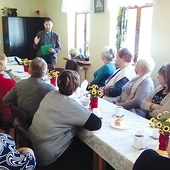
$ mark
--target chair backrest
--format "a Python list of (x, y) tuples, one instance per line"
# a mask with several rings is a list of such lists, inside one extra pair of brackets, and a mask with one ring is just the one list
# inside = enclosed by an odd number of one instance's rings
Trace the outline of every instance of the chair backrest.
[(52, 64), (48, 64), (48, 70), (51, 71), (55, 69)]
[(28, 131), (30, 124), (31, 126), (32, 120), (32, 116), (28, 116), (28, 114), (22, 110), (12, 104), (13, 105), (10, 105), (11, 110), (13, 117), (13, 123), (15, 123), (15, 124), (20, 126), (26, 131)]
[(1, 110), (0, 112), (0, 129), (2, 130), (7, 134), (9, 134), (11, 128), (12, 130), (13, 127), (13, 122), (5, 122), (2, 117), (3, 117), (2, 114)]
[(65, 69), (73, 70), (77, 71), (77, 62), (74, 60), (67, 60), (65, 67)]
[(31, 138), (28, 132), (21, 127), (22, 126), (16, 125), (14, 122), (14, 127), (16, 134), (15, 139), (16, 147), (17, 149), (23, 147), (28, 147), (32, 149), (33, 149), (33, 146)]
[(61, 68), (55, 68), (55, 71), (58, 71), (60, 73), (65, 70), (67, 69)]

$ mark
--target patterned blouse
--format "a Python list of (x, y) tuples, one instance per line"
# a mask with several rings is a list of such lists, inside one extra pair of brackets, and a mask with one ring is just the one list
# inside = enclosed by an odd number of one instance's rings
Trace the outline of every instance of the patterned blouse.
[(36, 165), (35, 157), (32, 154), (28, 153), (22, 153), (22, 154), (16, 150), (15, 145), (15, 143), (12, 137), (6, 134), (0, 133), (0, 169), (3, 170), (34, 170)]

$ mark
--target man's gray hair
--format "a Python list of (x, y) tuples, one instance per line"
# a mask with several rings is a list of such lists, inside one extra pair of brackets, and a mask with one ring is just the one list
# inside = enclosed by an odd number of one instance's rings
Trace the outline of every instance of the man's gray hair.
[(37, 78), (44, 77), (47, 71), (47, 63), (46, 62), (43, 58), (37, 57), (33, 59), (30, 66), (31, 68), (31, 76)]

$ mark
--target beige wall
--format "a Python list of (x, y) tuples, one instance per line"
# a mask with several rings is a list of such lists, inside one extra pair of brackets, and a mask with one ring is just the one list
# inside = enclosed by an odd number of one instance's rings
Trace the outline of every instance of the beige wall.
[[(67, 40), (68, 35), (67, 30), (67, 16), (65, 13), (61, 13), (61, 6), (62, 0), (50, 0), (50, 4), (47, 0), (28, 0), (30, 1), (22, 0), (1, 0), (0, 8), (7, 7), (13, 7), (18, 9), (18, 16), (34, 16), (34, 11), (39, 9), (41, 13), (41, 16), (49, 16), (53, 18), (54, 24), (53, 30), (59, 33), (61, 40), (62, 46), (62, 50), (59, 54), (58, 67), (63, 67), (65, 63), (62, 57), (66, 57), (68, 52), (67, 45)], [(156, 67), (154, 73), (152, 74), (156, 87), (158, 83), (157, 76), (157, 71), (160, 66), (165, 63), (169, 61), (169, 48), (170, 30), (169, 13), (170, 0), (157, 0), (154, 2), (153, 19), (152, 33), (151, 44), (151, 57), (153, 57), (156, 63)], [(105, 0), (105, 13), (94, 13), (93, 4), (94, 0), (90, 0), (92, 5), (91, 7), (90, 38), (90, 61), (92, 65), (89, 68), (87, 72), (87, 79), (91, 82), (93, 72), (100, 67), (103, 63), (100, 57), (102, 47), (109, 44), (109, 39), (108, 35), (109, 31), (109, 12), (107, 9), (107, 0)], [(0, 51), (3, 51), (2, 38), (2, 25), (0, 28)], [(0, 13), (1, 18), (2, 14)], [(1, 19), (0, 20), (2, 23)]]
[(154, 4), (153, 13), (153, 24), (152, 28), (151, 47), (151, 57), (153, 57), (156, 63), (156, 66), (152, 75), (154, 81), (156, 86), (158, 85), (157, 74), (157, 72), (160, 66), (161, 66), (165, 63), (170, 63), (170, 52), (169, 54), (170, 46), (170, 23), (169, 19), (170, 11), (170, 1), (168, 0), (156, 0)]

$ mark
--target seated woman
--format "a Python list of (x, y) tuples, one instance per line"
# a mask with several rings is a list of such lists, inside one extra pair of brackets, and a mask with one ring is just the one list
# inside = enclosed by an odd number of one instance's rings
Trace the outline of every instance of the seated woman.
[(158, 73), (158, 77), (159, 83), (160, 85), (155, 89), (153, 93), (152, 93), (146, 98), (142, 101), (141, 108), (147, 111), (147, 115), (146, 116), (148, 119), (152, 117), (158, 117), (156, 116), (160, 113), (162, 113), (165, 111), (169, 111), (169, 113), (170, 113), (170, 64), (165, 64), (159, 69)]
[(12, 122), (13, 120), (12, 115), (9, 104), (3, 103), (2, 100), (5, 95), (8, 91), (14, 87), (15, 83), (15, 81), (9, 78), (6, 78), (6, 76), (4, 76), (4, 71), (6, 70), (7, 58), (5, 54), (4, 53), (0, 53), (0, 90), (1, 88), (0, 93), (0, 109), (1, 107), (0, 112), (1, 114), (0, 121), (7, 122)]
[(94, 75), (94, 79), (91, 81), (90, 85), (96, 84), (97, 85), (100, 87), (104, 86), (105, 84), (106, 79), (108, 79), (116, 70), (115, 64), (113, 63), (114, 55), (113, 51), (110, 47), (106, 46), (103, 49), (102, 53), (101, 54), (101, 59), (103, 60), (104, 64), (101, 68), (94, 72), (93, 77)]
[(82, 106), (77, 103), (77, 102), (68, 96), (72, 95), (76, 91), (80, 83), (80, 79), (78, 73), (75, 71), (69, 70), (65, 70), (59, 75), (57, 79), (57, 84), (60, 91), (52, 91), (47, 94), (42, 100), (38, 109), (33, 118), (32, 126), (29, 129), (29, 134), (31, 135), (38, 166), (40, 166), (41, 170), (57, 170), (68, 170), (92, 170), (93, 160), (93, 153), (91, 149), (77, 138), (76, 135), (79, 129), (82, 127), (89, 130), (97, 130), (101, 128), (101, 119)]
[(140, 107), (142, 100), (146, 98), (154, 89), (154, 84), (150, 76), (154, 68), (155, 64), (154, 60), (151, 58), (145, 58), (143, 59), (139, 59), (136, 65), (135, 70), (137, 74), (137, 76), (132, 79), (132, 80), (128, 82), (123, 86), (122, 93), (120, 97), (116, 102), (117, 105), (122, 106), (126, 109), (131, 111), (143, 117), (145, 117), (146, 112), (142, 109)]
[(130, 52), (127, 48), (123, 48), (118, 51), (116, 59), (116, 65), (119, 69), (108, 78), (105, 82), (105, 86), (100, 89), (103, 90), (104, 94), (105, 94), (103, 98), (106, 100), (111, 101), (115, 101), (117, 97), (121, 95), (122, 91), (122, 87), (130, 80), (134, 77), (136, 76), (135, 70), (134, 69), (131, 63), (132, 58), (132, 54)]
[(16, 150), (15, 143), (12, 137), (6, 134), (0, 133), (0, 169), (8, 170), (17, 170), (21, 169), (26, 170), (34, 170), (36, 165), (36, 162), (33, 150), (29, 148), (25, 147), (24, 147), (17, 149)]
[(143, 151), (136, 161), (133, 167), (133, 170), (152, 170), (150, 169), (157, 170), (169, 170), (170, 168), (170, 142), (169, 140), (167, 151), (169, 158), (159, 155), (157, 152), (151, 149), (146, 149), (148, 150)]

